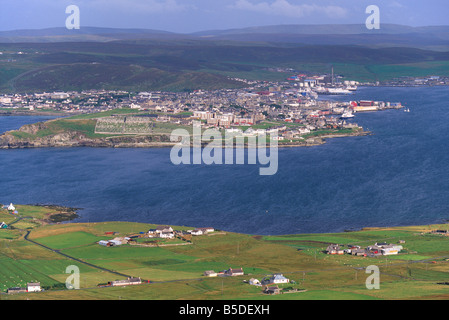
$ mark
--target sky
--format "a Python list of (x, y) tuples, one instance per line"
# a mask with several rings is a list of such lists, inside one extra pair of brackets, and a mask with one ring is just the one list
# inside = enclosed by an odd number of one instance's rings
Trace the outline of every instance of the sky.
[(65, 22), (68, 15), (65, 8), (70, 5), (78, 5), (80, 12), (80, 26), (110, 27), (119, 28), (138, 28), (162, 30), (181, 33), (187, 33), (208, 30), (218, 30), (256, 26), (287, 24), (345, 24), (364, 23), (368, 16), (365, 9), (371, 5), (379, 6), (381, 23), (391, 23), (412, 26), (449, 25), (449, 0), (279, 0), (0, 0), (0, 30), (35, 29), (54, 27), (65, 27)]

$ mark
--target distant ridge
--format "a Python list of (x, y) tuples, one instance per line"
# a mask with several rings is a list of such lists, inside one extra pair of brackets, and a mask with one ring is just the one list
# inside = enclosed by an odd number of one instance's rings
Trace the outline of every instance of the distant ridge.
[(64, 27), (39, 29), (0, 31), (0, 43), (41, 42), (101, 42), (135, 40), (204, 40), (275, 43), (318, 45), (359, 45), (377, 47), (395, 47), (399, 46), (423, 48), (441, 51), (449, 50), (449, 26), (433, 26), (415, 27), (392, 24), (381, 24), (380, 30), (368, 30), (364, 24), (335, 24), (307, 25), (284, 25), (260, 26), (235, 29), (217, 30), (209, 30), (191, 33), (177, 33), (160, 30), (131, 28), (82, 27), (78, 30), (69, 30)]
[(34, 29), (13, 30), (7, 31), (0, 31), (0, 42), (5, 43), (30, 42), (58, 42), (81, 41), (96, 41), (101, 42), (128, 39), (140, 39), (165, 38), (184, 37), (181, 35), (167, 31), (150, 29), (126, 28), (114, 28), (92, 27), (82, 27), (79, 29), (74, 29), (70, 30), (64, 27), (54, 27), (56, 28)]
[(250, 27), (244, 28), (221, 30), (209, 30), (192, 33), (192, 35), (203, 36), (212, 36), (236, 34), (307, 34), (311, 35), (336, 34), (344, 35), (355, 34), (398, 34), (421, 33), (440, 33), (449, 32), (449, 26), (435, 26), (415, 27), (393, 24), (381, 24), (380, 30), (368, 30), (364, 24), (333, 24), (311, 25), (290, 24), (286, 25), (274, 25)]

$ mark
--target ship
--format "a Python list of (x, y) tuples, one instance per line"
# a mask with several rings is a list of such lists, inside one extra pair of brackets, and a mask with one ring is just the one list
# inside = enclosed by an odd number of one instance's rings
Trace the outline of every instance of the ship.
[(316, 87), (315, 90), (316, 93), (326, 95), (333, 95), (348, 94), (352, 94), (353, 92), (347, 89), (341, 88), (332, 88), (320, 87)]
[(353, 113), (350, 111), (345, 111), (340, 118), (343, 119), (349, 119), (354, 117)]

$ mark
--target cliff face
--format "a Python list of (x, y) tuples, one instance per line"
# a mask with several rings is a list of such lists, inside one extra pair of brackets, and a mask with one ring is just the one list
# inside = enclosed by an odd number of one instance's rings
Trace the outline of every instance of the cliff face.
[(78, 131), (70, 130), (54, 133), (47, 133), (49, 129), (46, 122), (22, 126), (19, 130), (7, 132), (0, 136), (0, 149), (25, 148), (67, 147), (156, 147), (169, 146), (173, 145), (168, 136), (164, 135), (143, 135), (127, 136), (105, 137), (89, 137), (89, 135)]

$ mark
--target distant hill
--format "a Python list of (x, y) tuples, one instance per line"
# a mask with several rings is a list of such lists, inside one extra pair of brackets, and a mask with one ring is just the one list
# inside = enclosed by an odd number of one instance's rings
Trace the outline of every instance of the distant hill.
[(449, 26), (440, 26), (414, 27), (391, 24), (381, 24), (380, 30), (368, 30), (364, 24), (347, 24), (343, 25), (331, 24), (326, 25), (280, 25), (253, 27), (236, 29), (203, 31), (192, 34), (204, 39), (217, 40), (250, 41), (301, 44), (319, 44), (330, 45), (334, 44), (345, 45), (362, 45), (379, 47), (400, 46), (441, 49), (449, 48)]
[(69, 30), (63, 27), (34, 30), (24, 30), (0, 31), (0, 43), (41, 42), (78, 42), (82, 41), (103, 42), (122, 40), (203, 40), (253, 42), (299, 44), (346, 45), (361, 45), (375, 47), (404, 46), (442, 50), (449, 49), (449, 26), (438, 26), (414, 27), (392, 24), (381, 24), (380, 30), (368, 30), (364, 24), (340, 24), (298, 25), (284, 25), (262, 26), (235, 29), (219, 30), (209, 30), (187, 34), (148, 29), (84, 27), (78, 30)]
[(242, 87), (244, 83), (230, 78), (242, 78), (252, 80), (285, 80), (289, 74), (273, 71), (276, 67), (291, 68), (299, 72), (328, 73), (332, 64), (336, 73), (350, 80), (367, 81), (379, 81), (401, 76), (449, 75), (449, 27), (412, 27), (393, 25), (382, 25), (381, 29), (369, 34), (363, 25), (324, 25), (318, 26), (282, 25), (206, 32), (191, 34), (179, 34), (156, 30), (136, 29), (119, 29), (86, 27), (79, 30), (68, 30), (64, 28), (55, 28), (36, 30), (0, 31), (0, 91), (8, 92), (74, 90), (101, 88), (110, 89), (179, 91), (198, 89), (214, 89)]
[(160, 30), (144, 29), (109, 28), (93, 27), (82, 27), (79, 29), (74, 29), (70, 30), (64, 27), (59, 27), (57, 28), (35, 29), (4, 31), (0, 31), (0, 43), (40, 42), (48, 42), (87, 41), (102, 42), (126, 39), (155, 39), (162, 38), (166, 39), (179, 38), (183, 38), (187, 36)]
[(381, 28), (377, 30), (368, 30), (364, 24), (332, 24), (312, 25), (290, 24), (288, 25), (276, 25), (251, 27), (235, 29), (221, 30), (210, 30), (193, 33), (194, 35), (203, 36), (212, 36), (236, 34), (316, 34), (314, 35), (323, 34), (374, 34), (393, 34), (428, 33), (449, 33), (449, 26), (438, 26), (416, 27), (392, 24), (381, 24)]

